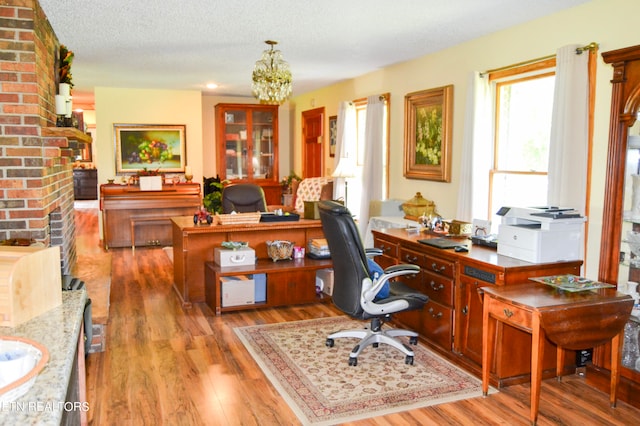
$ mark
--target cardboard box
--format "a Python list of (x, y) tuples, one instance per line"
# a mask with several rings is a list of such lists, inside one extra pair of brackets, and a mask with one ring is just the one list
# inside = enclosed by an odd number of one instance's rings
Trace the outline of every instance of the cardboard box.
[(221, 277), (221, 306), (224, 307), (246, 305), (250, 305), (255, 304), (255, 283), (251, 275), (240, 275), (234, 276)]
[(328, 295), (331, 296), (333, 292), (334, 278), (334, 273), (333, 269), (321, 269), (316, 271), (316, 288)]
[(60, 266), (60, 247), (26, 247), (0, 246), (0, 326), (15, 327), (62, 304), (62, 276)]
[(214, 250), (214, 257), (215, 263), (222, 267), (252, 265), (254, 265), (256, 261), (254, 249), (248, 247), (234, 250), (221, 247), (216, 247)]

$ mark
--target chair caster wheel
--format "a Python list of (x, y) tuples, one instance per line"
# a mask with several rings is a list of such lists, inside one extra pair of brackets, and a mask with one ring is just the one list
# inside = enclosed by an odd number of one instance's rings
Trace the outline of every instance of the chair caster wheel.
[(325, 345), (330, 348), (334, 346), (334, 339), (329, 338), (327, 339), (326, 340)]
[(379, 343), (374, 343), (373, 342), (372, 347), (377, 348), (379, 347)]
[(349, 360), (349, 366), (357, 366), (357, 358), (355, 357), (350, 357)]
[(410, 337), (409, 343), (413, 345), (417, 345), (418, 341), (418, 337), (417, 336), (414, 336)]
[(412, 356), (406, 356), (405, 360), (405, 364), (412, 365), (414, 364), (414, 357)]

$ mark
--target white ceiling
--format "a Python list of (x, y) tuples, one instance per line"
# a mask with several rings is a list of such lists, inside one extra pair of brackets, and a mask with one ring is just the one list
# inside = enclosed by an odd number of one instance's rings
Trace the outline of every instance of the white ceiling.
[[(250, 80), (254, 63), (266, 48), (264, 40), (275, 40), (292, 70), (295, 96), (390, 65), (418, 57), (583, 3), (588, 0), (267, 0), (39, 0), (60, 42), (76, 53), (72, 68), (74, 88), (74, 102), (92, 99), (93, 87), (142, 88), (192, 90), (231, 96), (251, 96)], [(214, 92), (204, 86), (213, 81), (220, 86)]]

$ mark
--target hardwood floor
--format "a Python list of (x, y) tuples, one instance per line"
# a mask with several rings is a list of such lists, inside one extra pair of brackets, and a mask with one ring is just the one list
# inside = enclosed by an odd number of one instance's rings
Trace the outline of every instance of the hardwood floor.
[[(137, 248), (134, 256), (130, 249), (112, 249), (112, 279), (110, 312), (105, 352), (90, 354), (87, 359), (87, 388), (90, 425), (299, 425), (297, 418), (260, 370), (232, 330), (238, 326), (342, 315), (330, 304), (305, 305), (287, 308), (244, 311), (215, 317), (206, 305), (197, 304), (190, 310), (182, 310), (172, 287), (172, 264), (161, 248)], [(529, 397), (530, 385), (507, 386), (489, 397), (439, 405), (352, 423), (359, 425), (529, 425)], [(620, 401), (615, 409), (609, 408), (608, 395), (586, 385), (584, 379), (576, 375), (564, 377), (562, 383), (552, 379), (543, 381), (538, 425), (637, 425), (640, 411)]]

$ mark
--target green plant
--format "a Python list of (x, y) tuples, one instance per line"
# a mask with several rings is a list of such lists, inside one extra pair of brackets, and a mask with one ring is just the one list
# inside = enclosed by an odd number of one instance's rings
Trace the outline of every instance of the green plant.
[(214, 213), (222, 214), (222, 190), (224, 186), (223, 182), (213, 182), (209, 185), (215, 189), (203, 198), (203, 204), (206, 210), (211, 213), (216, 214)]
[(286, 191), (290, 189), (291, 185), (294, 180), (299, 181), (303, 179), (297, 175), (294, 171), (291, 171), (289, 175), (282, 179), (281, 184), (285, 190)]

